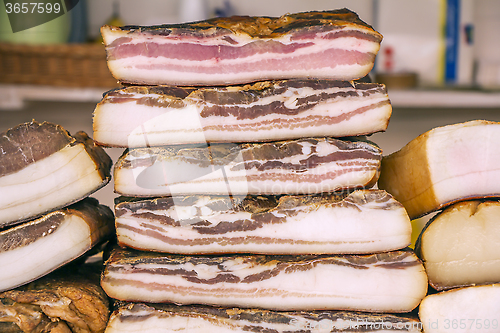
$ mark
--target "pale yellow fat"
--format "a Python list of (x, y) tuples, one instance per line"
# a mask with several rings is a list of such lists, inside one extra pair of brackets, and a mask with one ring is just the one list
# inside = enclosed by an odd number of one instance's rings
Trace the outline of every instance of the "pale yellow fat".
[(498, 249), (500, 245), (500, 203), (496, 201), (481, 202), (477, 201), (466, 201), (455, 204), (436, 216), (434, 220), (422, 235), (421, 252), (428, 275), (430, 283), (441, 289), (458, 286), (500, 281), (500, 253)]

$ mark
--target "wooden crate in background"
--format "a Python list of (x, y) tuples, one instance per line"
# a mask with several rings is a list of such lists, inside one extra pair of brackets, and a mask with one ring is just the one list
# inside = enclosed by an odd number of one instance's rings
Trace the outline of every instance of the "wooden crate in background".
[(112, 77), (107, 66), (104, 46), (99, 44), (66, 44), (44, 45), (28, 45), (0, 43), (0, 83), (44, 85), (71, 87), (114, 87), (118, 86), (117, 80)]

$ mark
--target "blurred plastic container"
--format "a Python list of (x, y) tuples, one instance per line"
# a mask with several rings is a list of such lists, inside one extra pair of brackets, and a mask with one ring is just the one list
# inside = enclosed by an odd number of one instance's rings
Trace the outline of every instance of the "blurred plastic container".
[(376, 64), (376, 72), (381, 74), (400, 73), (417, 73), (419, 85), (426, 86), (471, 86), (473, 82), (474, 56), (474, 0), (379, 0), (376, 14), (377, 30), (384, 36)]
[[(4, 5), (4, 0), (0, 0), (0, 25), (0, 42), (5, 42), (19, 44), (41, 45), (66, 43), (69, 37), (71, 24), (71, 18), (69, 14), (64, 14), (52, 20), (45, 23), (26, 30), (19, 31), (14, 33), (11, 27), (9, 18)], [(37, 14), (41, 16), (46, 14)]]

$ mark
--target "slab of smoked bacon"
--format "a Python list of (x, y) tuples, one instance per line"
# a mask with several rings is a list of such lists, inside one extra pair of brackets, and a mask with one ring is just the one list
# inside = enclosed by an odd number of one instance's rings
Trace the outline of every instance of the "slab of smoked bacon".
[(326, 80), (292, 79), (293, 80), (264, 81), (253, 84), (222, 87), (131, 86), (107, 92), (94, 111), (94, 140), (101, 145), (132, 148), (173, 144), (184, 144), (214, 142), (253, 142), (292, 139), (314, 136), (325, 136), (338, 137), (364, 135), (386, 130), (392, 110), (385, 86), (380, 84)]
[(315, 77), (342, 80), (354, 80), (366, 76), (373, 67), (375, 57), (379, 50), (382, 36), (359, 18), (357, 14), (346, 9), (332, 11), (299, 13), (277, 17), (241, 17), (217, 18), (198, 22), (144, 27), (138, 26), (117, 27), (105, 25), (101, 30), (106, 49), (109, 69), (115, 78), (122, 82), (153, 85), (160, 84), (187, 85), (225, 85), (272, 79)]
[(308, 138), (303, 139), (263, 143), (241, 144), (222, 143), (224, 144), (169, 146), (127, 149), (117, 161), (114, 168), (115, 192), (124, 196), (146, 197), (172, 195), (211, 194), (222, 195), (271, 194), (305, 194), (349, 190), (357, 188), (369, 188), (375, 184), (378, 178), (382, 152), (375, 144), (360, 139)]

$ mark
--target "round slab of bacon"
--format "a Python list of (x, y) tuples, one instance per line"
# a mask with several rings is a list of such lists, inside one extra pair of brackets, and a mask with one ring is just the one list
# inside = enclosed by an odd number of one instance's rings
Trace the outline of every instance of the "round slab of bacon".
[(210, 19), (205, 21), (181, 24), (142, 27), (138, 26), (115, 27), (106, 25), (100, 29), (106, 48), (108, 66), (113, 76), (121, 82), (152, 85), (162, 84), (183, 85), (224, 85), (274, 79), (303, 78), (325, 78), (348, 81), (358, 79), (368, 74), (372, 68), (382, 40), (382, 36), (359, 18), (357, 14), (346, 9), (332, 11), (296, 13), (277, 17), (250, 17), (240, 16)]
[(115, 192), (125, 196), (150, 197), (154, 196), (204, 194), (229, 195), (265, 194), (302, 194), (327, 192), (369, 187), (375, 184), (378, 178), (380, 162), (382, 158), (381, 150), (373, 143), (359, 139), (345, 140), (330, 138), (308, 138), (293, 140), (264, 143), (238, 144), (223, 144), (172, 146), (128, 149), (117, 161), (114, 168)]
[(404, 315), (384, 314), (343, 311), (299, 311), (293, 312), (273, 311), (258, 309), (226, 308), (200, 306), (179, 306), (164, 304), (127, 303), (122, 305), (112, 313), (105, 333), (139, 332), (146, 333), (156, 333), (158, 327), (162, 327), (164, 333), (172, 333), (182, 331), (188, 331), (192, 333), (219, 332), (257, 332), (294, 333), (309, 332), (313, 333), (328, 332), (385, 332), (416, 333), (421, 332), (422, 324), (415, 318)]
[(100, 205), (95, 198), (86, 198), (70, 206), (48, 213), (41, 217), (0, 231), (0, 261), (1, 265), (0, 276), (0, 291), (7, 290), (27, 283), (43, 276), (87, 253), (91, 248), (109, 239), (114, 233), (114, 215), (110, 208), (104, 205)]
[(341, 253), (379, 253), (404, 248), (410, 244), (411, 232), (411, 224), (404, 207), (383, 190), (358, 190), (352, 193), (328, 193), (316, 195), (255, 196), (239, 197), (198, 195), (179, 197), (164, 197), (149, 199), (124, 199), (115, 205), (116, 231), (119, 243), (136, 249), (184, 254), (232, 253), (300, 254)]
[(217, 306), (232, 306), (250, 308), (262, 308), (274, 310), (353, 310), (373, 312), (409, 312), (415, 308), (426, 295), (428, 282), (423, 265), (416, 255), (409, 249), (369, 255), (248, 255), (194, 256), (163, 254), (152, 252), (128, 250), (117, 248), (111, 254), (106, 263), (101, 282), (103, 289), (110, 297), (124, 301), (185, 304), (201, 304)]
[(51, 123), (31, 121), (19, 125), (0, 134), (0, 228), (34, 218), (52, 210), (66, 206), (87, 196), (109, 183), (112, 163), (111, 159), (102, 147), (96, 146), (93, 140), (85, 133), (81, 131), (72, 136), (62, 126)]
[(409, 142), (405, 147), (383, 158), (378, 186), (392, 194), (395, 198), (405, 206), (411, 219), (419, 217), (442, 208), (452, 203), (468, 199), (500, 196), (500, 144), (500, 123), (482, 120), (473, 121), (434, 128)]
[(94, 140), (101, 145), (120, 147), (139, 147), (212, 142), (248, 142), (271, 141), (317, 136), (341, 137), (363, 135), (386, 130), (392, 112), (392, 108), (385, 87), (379, 84), (324, 80), (303, 80), (266, 81), (242, 86), (185, 88), (171, 86), (131, 86), (107, 92), (102, 100), (96, 107), (93, 118)]

